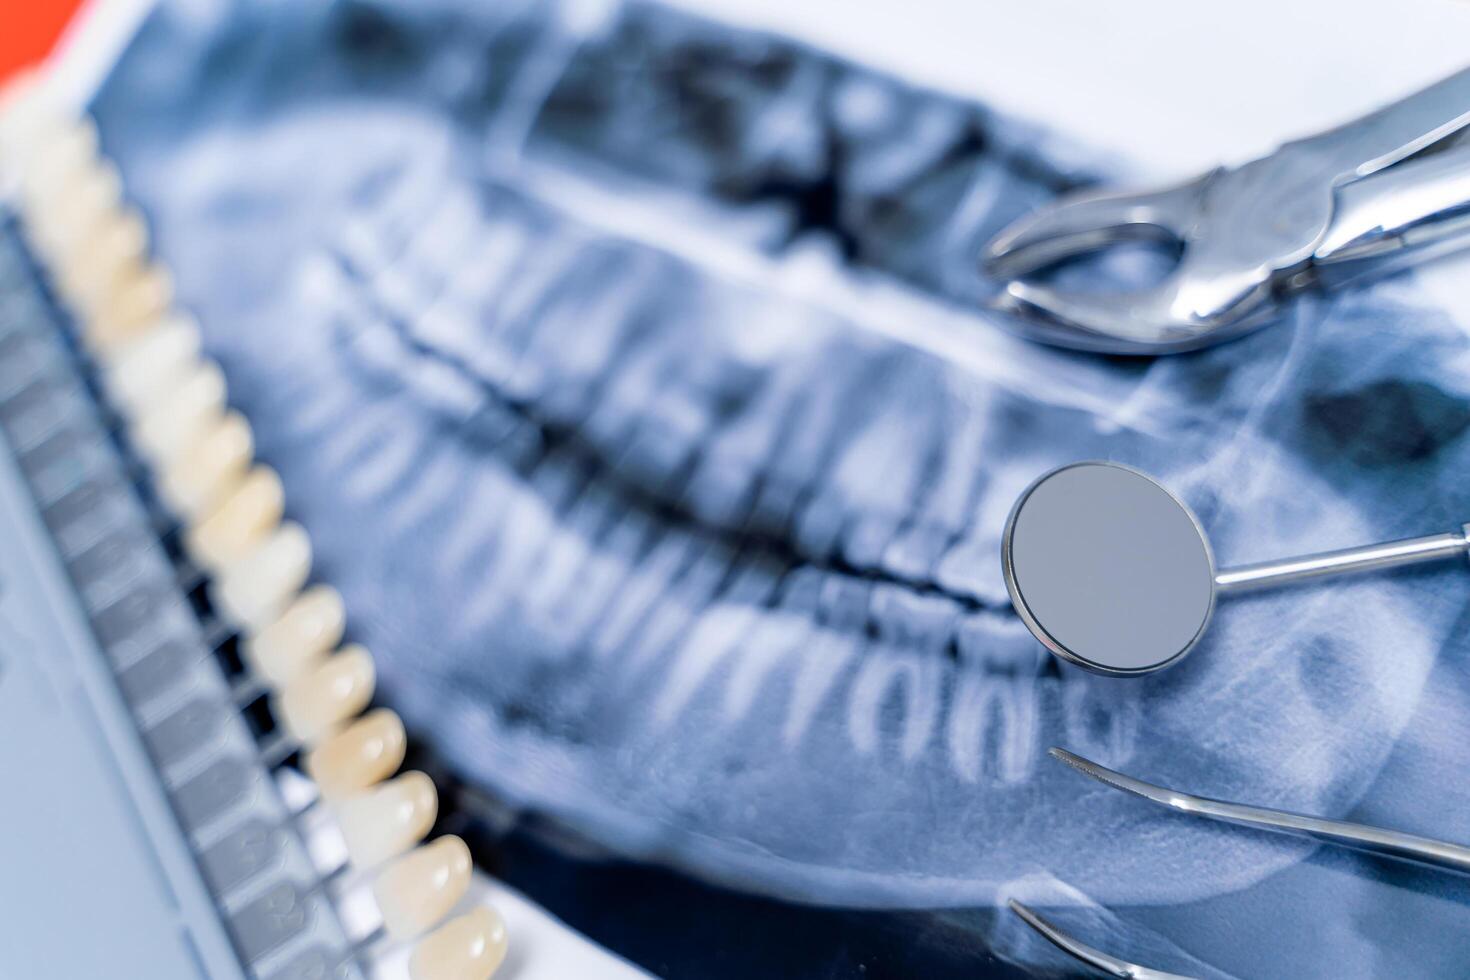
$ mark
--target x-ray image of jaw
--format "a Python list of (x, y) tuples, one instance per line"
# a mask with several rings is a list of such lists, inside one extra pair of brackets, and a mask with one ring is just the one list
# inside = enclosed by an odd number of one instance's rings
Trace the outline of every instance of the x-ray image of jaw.
[[(1008, 606), (998, 540), (1014, 497), (1038, 474), (1072, 459), (1116, 459), (1157, 475), (1201, 516), (1220, 555), (1241, 562), (1457, 524), (1470, 457), (1470, 342), (1462, 329), (1417, 299), (1412, 281), (1295, 305), (1282, 326), (1203, 353), (1156, 360), (1084, 356), (1025, 344), (993, 328), (975, 258), (987, 237), (1040, 202), (1116, 172), (1113, 164), (995, 109), (940, 96), (778, 39), (731, 30), (660, 6), (340, 2), (231, 6), (166, 3), (150, 17), (94, 106), (106, 148), (118, 159), (269, 463), (380, 669), (382, 696), (456, 780), (545, 830), (536, 858), (507, 862), (509, 880), (656, 973), (727, 976), (655, 921), (617, 919), (620, 903), (663, 909), (678, 932), (679, 895), (715, 896), (693, 935), (730, 946), (727, 975), (896, 976), (1066, 974), (1069, 963), (1003, 910), (1016, 897), (1136, 961), (1198, 977), (1462, 975), (1465, 886), (1299, 842), (1183, 820), (1082, 779), (1046, 756), (1050, 745), (1202, 793), (1470, 840), (1461, 752), (1470, 714), (1464, 569), (1451, 567), (1233, 601), (1184, 664), (1142, 680), (1095, 678), (1047, 656)], [(539, 884), (579, 863), (620, 867), (647, 892), (558, 904)], [(957, 359), (916, 340), (920, 326), (974, 352)]]

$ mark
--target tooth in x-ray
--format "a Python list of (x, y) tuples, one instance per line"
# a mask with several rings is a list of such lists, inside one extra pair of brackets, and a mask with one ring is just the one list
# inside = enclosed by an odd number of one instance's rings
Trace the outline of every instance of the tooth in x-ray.
[(626, 513), (613, 515), (613, 524), (591, 556), (580, 576), (574, 580), (552, 614), (573, 646), (580, 650), (591, 645), (591, 634), (610, 618), (611, 611), (620, 605), (632, 570), (655, 533), (655, 525), (638, 509)]
[(724, 721), (731, 723), (744, 719), (760, 697), (780, 694), (777, 688), (767, 689), (767, 682), (774, 670), (792, 670), (792, 660), (802, 656), (816, 627), (807, 617), (775, 608), (759, 618), (738, 655), (732, 659), (724, 697)]
[(913, 520), (903, 528), (883, 553), (882, 564), (885, 570), (899, 579), (923, 582), (937, 582), (937, 566), (946, 548), (971, 520), (976, 497), (985, 478), (985, 448), (989, 441), (990, 416), (983, 401), (979, 404), (957, 397), (946, 397), (944, 401), (944, 421), (936, 426), (940, 457), (938, 472), (923, 489), (923, 500)]
[[(266, 59), (282, 77), (170, 124), (215, 143), (212, 168), (135, 128), (177, 99), (135, 65), (103, 125), (167, 243), (183, 243), (177, 269), (231, 390), (288, 487), (293, 517), (310, 529), (321, 578), (339, 588), (382, 668), (382, 696), (465, 781), (568, 824), (619, 855), (651, 855), (714, 880), (808, 901), (885, 907), (991, 905), (1005, 884), (1042, 867), (1103, 903), (1219, 902), (1299, 860), (1299, 853), (1202, 829), (1163, 827), (1117, 800), (1053, 808), (1076, 787), (1039, 766), (1038, 744), (1070, 744), (1111, 764), (1155, 770), (1204, 765), (1171, 747), (1204, 742), (1218, 791), (1317, 812), (1352, 808), (1410, 717), (1430, 666), (1455, 661), (1459, 596), (1438, 580), (1353, 587), (1287, 606), (1269, 597), (1220, 612), (1210, 644), (1178, 673), (1123, 694), (1050, 662), (1009, 610), (996, 556), (1000, 527), (1017, 492), (1038, 473), (1069, 458), (1116, 457), (1159, 473), (1210, 512), (1222, 554), (1270, 553), (1394, 520), (1404, 492), (1451, 500), (1470, 447), (1417, 384), (1458, 397), (1466, 336), (1452, 324), (1369, 293), (1302, 308), (1283, 328), (1161, 368), (1071, 357), (1002, 340), (966, 304), (992, 287), (957, 266), (966, 240), (1086, 176), (997, 116), (763, 39), (750, 50), (778, 52), (771, 76), (690, 56), (725, 30), (686, 31), (669, 11), (647, 6), (635, 16), (658, 36), (644, 44), (615, 7), (587, 39), (608, 63), (634, 63), (625, 87), (573, 64), (546, 106), (455, 105), (492, 132), (512, 109), (533, 133), (516, 171), (445, 139), (463, 123), (419, 92), (382, 106), (345, 104), (305, 59)], [(765, 276), (785, 259), (771, 222), (722, 224), (745, 194), (801, 232), (842, 240), (851, 262), (799, 300)], [(574, 176), (616, 188), (638, 228), (541, 189), (542, 166), (574, 170), (590, 156), (595, 169)], [(735, 247), (766, 250), (740, 277), (679, 247), (675, 216), (695, 213)], [(729, 93), (728, 128), (657, 116), (680, 87)], [(952, 327), (981, 353), (958, 365), (902, 339), (916, 318)], [(626, 173), (658, 173), (673, 209), (645, 199)], [(1359, 390), (1389, 374), (1405, 385), (1375, 402)], [(192, 187), (189, 208), (161, 206), (168, 185)], [(233, 39), (251, 50), (282, 41), (274, 29)], [(321, 160), (301, 187), (270, 177)], [(1368, 443), (1340, 423), (1345, 410), (1378, 435)], [(330, 152), (348, 143), (373, 148), (374, 161)], [(860, 274), (882, 288), (846, 292)], [(1261, 746), (1297, 744), (1284, 760)], [(265, 195), (272, 208), (230, 207)], [(1394, 636), (1393, 659), (1373, 646)]]
[(737, 561), (728, 585), (713, 602), (699, 612), (672, 652), (672, 663), (664, 666), (654, 702), (654, 722), (665, 726), (678, 716), (703, 682), (746, 640), (759, 616), (758, 610), (774, 593), (779, 581), (780, 567), (770, 560), (745, 559)]
[(698, 557), (709, 544), (709, 539), (692, 535), (679, 529), (656, 531), (653, 543), (641, 560), (629, 568), (626, 583), (620, 591), (617, 603), (591, 639), (593, 653), (603, 659), (622, 655), (631, 645), (636, 631), (642, 630), (661, 598), (666, 598), (669, 583), (690, 581), (687, 573), (692, 569), (709, 567), (697, 562)]

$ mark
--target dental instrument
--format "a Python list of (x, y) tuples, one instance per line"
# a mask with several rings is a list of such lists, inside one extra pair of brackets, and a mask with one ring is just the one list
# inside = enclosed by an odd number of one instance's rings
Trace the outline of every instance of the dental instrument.
[[(987, 275), (1004, 281), (994, 306), (1021, 336), (1044, 343), (1091, 351), (1133, 354), (1161, 354), (1197, 349), (1239, 337), (1276, 319), (1293, 296), (1310, 289), (1334, 289), (1380, 276), (1470, 245), (1470, 142), (1459, 137), (1470, 122), (1470, 69), (1465, 69), (1387, 107), (1317, 135), (1289, 142), (1269, 155), (1237, 167), (1219, 167), (1176, 186), (1146, 192), (1086, 191), (1069, 195), (1011, 224), (983, 248), (982, 266)], [(1178, 246), (1178, 266), (1153, 287), (1111, 292), (1077, 292), (1033, 280), (1035, 275), (1070, 259), (1140, 239)]]
[(1008, 517), (1002, 537), (1002, 571), (1014, 608), (1033, 635), (1052, 653), (1085, 669), (1112, 676), (1137, 676), (1174, 664), (1197, 645), (1211, 619), (1217, 597), (1328, 576), (1384, 569), (1467, 555), (1469, 526), (1439, 534), (1221, 569), (1198, 519), (1183, 502), (1144, 473), (1113, 462), (1092, 461), (1064, 465), (1041, 476), (1023, 492)]
[(1334, 820), (1263, 807), (1217, 800), (1193, 795), (1143, 781), (1113, 770), (1059, 747), (1053, 747), (1048, 752), (1055, 758), (1076, 770), (1104, 784), (1180, 812), (1223, 822), (1335, 844), (1359, 851), (1460, 874), (1470, 875), (1470, 847), (1353, 822)]
[(1127, 980), (1194, 980), (1188, 976), (1157, 970), (1118, 958), (1072, 937), (1022, 903), (1013, 899), (1007, 902), (1012, 911), (1044, 938), (1077, 961), (1089, 966), (1106, 975)]
[[(1103, 784), (1143, 798), (1177, 812), (1241, 826), (1315, 840), (1442, 871), (1470, 875), (1470, 847), (1365, 824), (1323, 818), (1264, 807), (1223, 801), (1186, 793), (1131, 777), (1056, 746), (1048, 751), (1056, 759)], [(1072, 958), (1109, 976), (1139, 980), (1190, 980), (1183, 975), (1160, 971), (1118, 958), (1074, 938), (1018, 901), (1010, 900), (1009, 907), (1033, 929)]]

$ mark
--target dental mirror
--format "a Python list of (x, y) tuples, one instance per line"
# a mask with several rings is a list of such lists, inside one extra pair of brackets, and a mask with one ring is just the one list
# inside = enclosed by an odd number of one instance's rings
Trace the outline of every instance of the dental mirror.
[(1217, 596), (1337, 574), (1382, 569), (1467, 554), (1467, 530), (1218, 570), (1208, 540), (1196, 517), (1182, 501), (1145, 474), (1114, 462), (1081, 462), (1046, 472), (1023, 492), (1009, 516), (1002, 539), (1002, 568), (1013, 605), (1030, 631), (1053, 653), (1083, 668), (1117, 677), (1149, 673), (1178, 661), (1195, 646), (1210, 621)]

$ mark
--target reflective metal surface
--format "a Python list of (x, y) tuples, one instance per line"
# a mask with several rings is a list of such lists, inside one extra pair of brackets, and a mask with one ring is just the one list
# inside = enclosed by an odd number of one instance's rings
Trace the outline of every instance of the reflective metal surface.
[[(1231, 488), (1206, 517), (1216, 553), (1250, 559), (1416, 533), (1405, 499), (1429, 527), (1450, 529), (1470, 459), (1469, 332), (1400, 285), (1292, 305), (1292, 324), (1144, 370), (1138, 361), (1072, 356), (990, 331), (972, 259), (993, 232), (1066, 189), (1117, 177), (1096, 155), (1006, 124), (1006, 105), (974, 106), (779, 40), (695, 22), (660, 4), (618, 5), (573, 36), (554, 21), (555, 5), (372, 0), (233, 6), (208, 19), (182, 1), (162, 3), (96, 104), (100, 128), (229, 381), (229, 402), (248, 419), (380, 673), (383, 700), (454, 775), (527, 818), (503, 867), (508, 882), (632, 960), (703, 979), (822, 974), (836, 946), (927, 978), (1067, 968), (995, 898), (1010, 894), (1038, 909), (1088, 907), (1065, 925), (1140, 962), (1200, 977), (1463, 977), (1464, 904), (1411, 894), (1374, 866), (1344, 875), (1263, 834), (1228, 834), (1198, 821), (1162, 820), (1121, 794), (1098, 792), (1088, 808), (1048, 805), (1079, 788), (1044, 752), (1053, 743), (1200, 786), (1305, 812), (1348, 813), (1371, 793), (1385, 825), (1438, 811), (1444, 835), (1470, 841), (1470, 787), (1442, 778), (1463, 760), (1470, 654), (1461, 571), (1237, 602), (1189, 666), (1143, 683), (1106, 683), (1053, 662), (1012, 612), (997, 556), (1007, 511), (1036, 474), (1076, 459), (1127, 459), (1194, 503), (1193, 487)], [(917, 327), (947, 338), (953, 361), (899, 339)], [(1107, 909), (1127, 910), (1130, 942), (1117, 944)], [(853, 254), (812, 269), (834, 240)], [(1321, 908), (1353, 919), (1324, 935)], [(629, 917), (616, 897), (629, 893), (649, 914)], [(1281, 745), (1310, 746), (1287, 768)], [(1136, 824), (1164, 824), (1140, 847)]]
[(1002, 570), (1014, 607), (1033, 635), (1052, 652), (1077, 665), (1099, 673), (1122, 676), (1147, 673), (1172, 664), (1193, 648), (1209, 623), (1216, 593), (1235, 593), (1336, 575), (1379, 570), (1464, 555), (1470, 545), (1465, 530), (1216, 570), (1210, 544), (1189, 508), (1149, 476), (1110, 461), (1066, 465), (1042, 475), (1021, 495), (1011, 513), (1002, 540)]
[(1196, 796), (1142, 781), (1110, 769), (1063, 749), (1054, 747), (1050, 751), (1051, 755), (1082, 773), (1114, 788), (1137, 795), (1176, 811), (1234, 824), (1303, 837), (1460, 874), (1470, 874), (1470, 847), (1387, 829)]
[(1115, 464), (1100, 462), (1069, 465), (1043, 476), (1024, 493), (1011, 513), (1002, 541), (1003, 567), (1014, 605), (1027, 626), (1048, 649), (1073, 663), (1102, 673), (1126, 675), (1157, 669), (1179, 659), (1194, 646), (1208, 622), (1214, 605), (1214, 568), (1209, 546), (1195, 518), (1179, 500), (1144, 474)]
[(1290, 584), (1317, 578), (1359, 572), (1375, 571), (1462, 555), (1466, 553), (1467, 539), (1463, 530), (1385, 543), (1338, 550), (1303, 557), (1250, 564), (1220, 571), (1215, 576), (1216, 591), (1229, 593)]
[[(1087, 192), (1066, 198), (1016, 222), (989, 242), (982, 256), (987, 273), (1010, 280), (995, 304), (1014, 318), (1018, 331), (1031, 339), (1080, 349), (1125, 353), (1165, 353), (1195, 349), (1230, 339), (1271, 322), (1284, 296), (1309, 288), (1378, 275), (1470, 243), (1470, 145), (1450, 145), (1422, 157), (1414, 156), (1456, 134), (1470, 122), (1470, 68), (1394, 104), (1325, 133), (1286, 144), (1274, 153), (1236, 168), (1218, 168), (1180, 185), (1149, 193)], [(1161, 283), (1143, 289), (1082, 294), (1024, 279), (1069, 258), (1140, 238), (1172, 241), (1182, 248), (1178, 265)]]
[(1192, 980), (1186, 976), (1153, 969), (1115, 957), (1070, 936), (1020, 902), (1011, 899), (1009, 906), (1023, 921), (1055, 946), (1078, 961), (1092, 967), (1106, 975), (1131, 980)]

